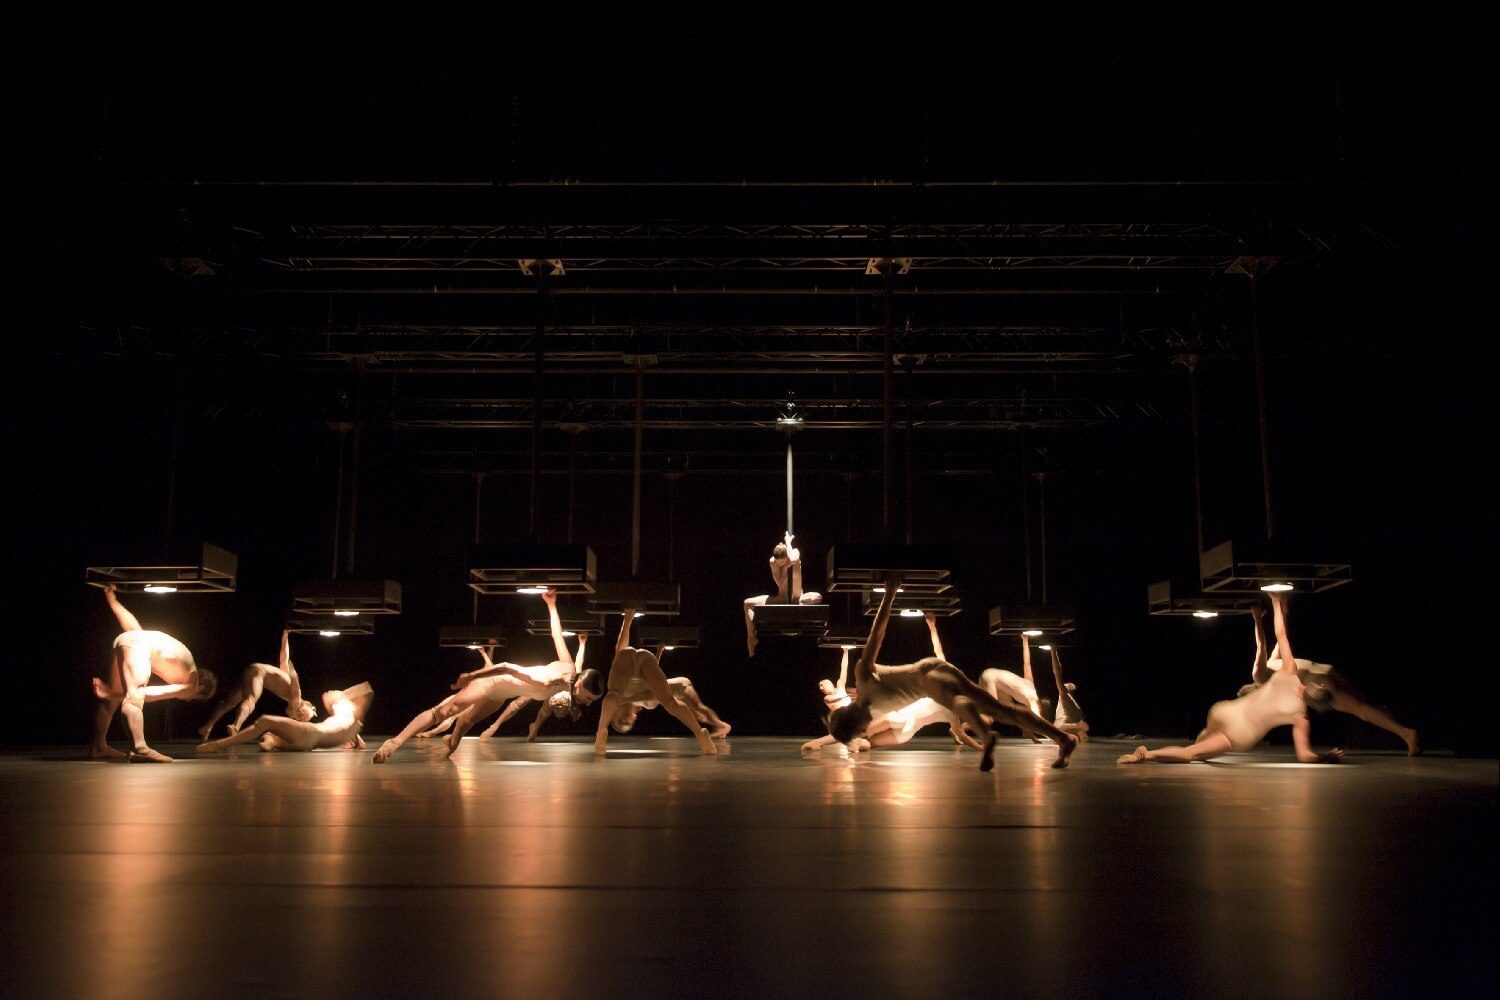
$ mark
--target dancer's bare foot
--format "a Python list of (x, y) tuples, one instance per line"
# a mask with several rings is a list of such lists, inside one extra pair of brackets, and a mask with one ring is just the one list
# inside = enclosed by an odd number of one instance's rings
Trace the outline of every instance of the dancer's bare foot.
[(697, 740), (704, 755), (717, 755), (720, 751), (706, 731), (700, 728), (696, 733)]
[(996, 738), (994, 731), (992, 729), (986, 736), (982, 749), (982, 755), (979, 767), (980, 772), (988, 772), (994, 768), (993, 754)]
[(1078, 746), (1079, 741), (1077, 737), (1071, 734), (1065, 734), (1066, 740), (1059, 747), (1059, 756), (1051, 766), (1058, 769), (1065, 769), (1069, 763), (1069, 759)]
[(747, 638), (748, 655), (752, 658), (754, 657), (756, 648), (758, 644), (758, 638), (752, 636)]
[(1139, 746), (1136, 750), (1130, 753), (1123, 755), (1118, 758), (1116, 763), (1121, 765), (1139, 763), (1145, 761), (1149, 750), (1144, 746)]
[(361, 735), (356, 734), (353, 739), (342, 744), (340, 748), (347, 750), (363, 750), (367, 746)]
[(168, 763), (173, 762), (173, 758), (165, 755), (149, 747), (142, 747), (132, 751), (129, 757), (130, 762), (161, 763)]
[(1407, 747), (1407, 757), (1421, 756), (1422, 750), (1419, 744), (1417, 731), (1414, 729), (1408, 729), (1401, 735)]
[(208, 742), (210, 737), (210, 725), (205, 725), (196, 730), (196, 731), (200, 738), (200, 742)]
[(230, 736), (236, 735), (240, 732), (241, 726), (237, 724), (231, 724), (227, 726), (227, 731)]
[(727, 738), (733, 727), (727, 723), (721, 723), (721, 725), (710, 730), (710, 734), (713, 739), (720, 740)]
[(90, 747), (88, 754), (88, 760), (121, 760), (126, 758), (126, 754), (108, 746), (101, 747)]
[(596, 737), (594, 748), (594, 754), (597, 756), (605, 756), (607, 751), (607, 736), (602, 734)]
[(394, 740), (387, 740), (382, 745), (380, 749), (374, 754), (372, 759), (374, 764), (382, 764), (389, 760), (399, 747)]
[(460, 745), (461, 739), (455, 732), (451, 732), (443, 737), (443, 741), (446, 751), (443, 755), (445, 759), (450, 759), (456, 753)]
[(817, 740), (810, 740), (801, 745), (800, 752), (804, 753), (811, 752), (818, 752), (821, 748), (821, 746)]

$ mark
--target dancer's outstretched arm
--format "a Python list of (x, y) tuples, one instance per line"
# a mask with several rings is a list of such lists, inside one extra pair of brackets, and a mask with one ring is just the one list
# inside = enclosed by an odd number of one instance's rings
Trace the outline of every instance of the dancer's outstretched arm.
[(1023, 656), (1023, 676), (1028, 685), (1030, 685), (1033, 691), (1035, 690), (1034, 678), (1032, 669), (1030, 645), (1030, 638), (1024, 634), (1021, 636)]
[(1255, 659), (1252, 668), (1252, 683), (1258, 686), (1268, 682), (1274, 670), (1268, 664), (1269, 655), (1264, 626), (1264, 609), (1258, 605), (1251, 610), (1256, 649)]
[(622, 620), (615, 647), (616, 656), (622, 651), (630, 646), (630, 634), (635, 612), (634, 608), (627, 607), (623, 609)]
[[(1284, 594), (1272, 593), (1270, 597), (1272, 602), (1274, 625), (1281, 661), (1278, 673), (1288, 673), (1295, 677), (1297, 672), (1296, 662), (1288, 637), (1285, 612), (1286, 602)], [(1324, 754), (1318, 754), (1311, 747), (1309, 723), (1304, 712), (1293, 724), (1294, 747), (1299, 761), (1306, 763), (1318, 762), (1337, 763), (1342, 760), (1343, 753), (1340, 748), (1335, 748)]]
[(793, 534), (785, 533), (784, 540), (790, 561), (789, 571), (790, 575), (790, 591), (787, 597), (788, 602), (793, 604), (800, 603), (803, 592), (802, 579), (802, 569), (800, 559), (800, 551), (793, 546)]
[(1279, 648), (1280, 666), (1275, 668), (1278, 672), (1296, 674), (1297, 668), (1294, 654), (1290, 645), (1286, 625), (1286, 600), (1283, 593), (1270, 593), (1273, 612), (1274, 629)]
[(847, 684), (849, 660), (849, 651), (846, 649), (841, 649), (841, 660), (839, 673), (834, 692), (842, 696), (847, 691)]
[(941, 642), (938, 631), (936, 616), (929, 612), (924, 616), (929, 629), (933, 655), (940, 660), (947, 661)]
[(117, 619), (122, 631), (126, 632), (142, 630), (142, 626), (133, 614), (120, 603), (116, 595), (116, 589), (114, 584), (109, 584), (104, 587), (104, 593), (108, 606)]
[(898, 570), (887, 574), (886, 587), (877, 614), (872, 623), (865, 647), (856, 665), (855, 681), (857, 690), (867, 699), (867, 692), (873, 690), (875, 663), (886, 632), (892, 610), (903, 575)]
[(279, 662), (280, 668), (288, 674), (290, 691), (287, 700), (290, 712), (297, 704), (303, 700), (300, 684), (300, 680), (289, 651), (289, 642), (290, 630), (284, 630), (282, 634)]
[(556, 590), (549, 588), (542, 596), (548, 608), (550, 631), (553, 642), (557, 660), (563, 663), (570, 672), (573, 668), (574, 660), (565, 639), (556, 602)]

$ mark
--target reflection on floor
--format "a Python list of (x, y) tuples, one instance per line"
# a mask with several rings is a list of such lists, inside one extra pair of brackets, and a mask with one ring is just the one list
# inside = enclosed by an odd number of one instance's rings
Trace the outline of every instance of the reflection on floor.
[(703, 759), (689, 740), (616, 738), (603, 761), (583, 742), (466, 741), (453, 763), (441, 762), (437, 741), (416, 741), (380, 768), (364, 753), (260, 754), (193, 760), (190, 747), (162, 747), (185, 758), (169, 766), (92, 764), (47, 751), (0, 756), (4, 950), (0, 995), (69, 998), (367, 997), (854, 996), (871, 999), (946, 995), (1331, 997), (1387, 994), (1478, 995), (1494, 981), (1496, 762), (1355, 754), (1344, 767), (1294, 767), (1286, 750), (1237, 755), (1213, 765), (1115, 767), (1125, 744), (1091, 741), (1059, 772), (1046, 746), (1002, 742), (995, 774), (976, 772), (977, 755), (934, 740), (852, 761), (836, 753), (800, 756), (794, 739), (735, 739), (725, 756)]

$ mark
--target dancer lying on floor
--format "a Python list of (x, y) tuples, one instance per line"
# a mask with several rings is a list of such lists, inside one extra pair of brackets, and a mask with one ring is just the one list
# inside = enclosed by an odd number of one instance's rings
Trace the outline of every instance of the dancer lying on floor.
[[(908, 742), (922, 729), (930, 725), (946, 724), (956, 743), (978, 750), (982, 746), (968, 734), (953, 714), (929, 697), (924, 697), (891, 713), (874, 713), (863, 737), (858, 737), (848, 744), (849, 753), (899, 745)], [(823, 679), (819, 684), (828, 712), (849, 705), (853, 699), (846, 687), (849, 655), (849, 649), (841, 649), (841, 663), (837, 684)], [(935, 658), (945, 659), (937, 629), (936, 617), (928, 613), (926, 617)], [(803, 752), (816, 752), (838, 742), (832, 735), (827, 735), (804, 743), (799, 749)]]
[[(1320, 713), (1334, 711), (1351, 715), (1397, 736), (1406, 745), (1408, 757), (1421, 754), (1417, 730), (1401, 725), (1385, 708), (1372, 705), (1365, 701), (1355, 686), (1331, 665), (1300, 658), (1295, 660), (1299, 680), (1304, 684), (1304, 704)], [(1251, 612), (1254, 618), (1257, 648), (1257, 660), (1252, 672), (1252, 683), (1241, 689), (1242, 697), (1268, 681), (1273, 672), (1266, 666), (1266, 662), (1280, 659), (1279, 645), (1265, 655), (1265, 637), (1263, 633), (1263, 610), (1258, 607)]]
[[(117, 709), (125, 719), (132, 743), (130, 761), (159, 763), (171, 762), (171, 758), (149, 747), (144, 738), (143, 707), (145, 703), (169, 699), (206, 700), (212, 697), (218, 684), (212, 672), (197, 669), (191, 652), (184, 644), (164, 632), (144, 630), (134, 615), (120, 604), (113, 583), (103, 588), (106, 601), (122, 630), (114, 641), (107, 681), (93, 680), (93, 692), (98, 699), (89, 754), (90, 759), (117, 759), (126, 757), (107, 744), (108, 728)], [(148, 686), (153, 674), (164, 681), (162, 685)]]
[(1088, 740), (1089, 726), (1075, 697), (1076, 686), (1072, 683), (1064, 683), (1059, 655), (1055, 643), (1050, 650), (1054, 678), (1058, 693), (1053, 723), (1061, 730), (1075, 734), (1082, 742)]
[(474, 724), (501, 708), (506, 701), (520, 696), (541, 700), (571, 688), (574, 698), (586, 705), (593, 701), (602, 685), (597, 671), (586, 671), (575, 676), (575, 664), (564, 637), (554, 591), (549, 589), (543, 596), (549, 612), (550, 630), (557, 658), (544, 665), (527, 667), (511, 663), (493, 663), (487, 651), (480, 651), (487, 665), (482, 669), (461, 674), (453, 686), (458, 693), (416, 716), (399, 735), (384, 742), (372, 759), (375, 764), (385, 763), (410, 737), (451, 717), (457, 717), (452, 730), (444, 739), (448, 758), (458, 749), (461, 739)]
[(373, 690), (367, 682), (349, 688), (324, 692), (322, 698), (326, 713), (325, 719), (316, 722), (264, 714), (247, 727), (230, 736), (201, 744), (196, 749), (197, 754), (219, 753), (233, 746), (258, 741), (264, 751), (307, 751), (332, 748), (364, 749), (364, 742), (360, 735), (363, 719), (373, 699)]
[[(725, 739), (733, 728), (703, 702), (689, 678), (679, 676), (667, 679), (668, 687), (681, 703), (685, 705), (697, 721), (706, 728), (713, 739)], [(611, 726), (617, 733), (626, 734), (632, 730), (640, 711), (660, 707), (660, 701), (649, 691), (628, 702), (622, 701), (621, 707), (617, 710)], [(656, 647), (655, 654), (660, 665), (668, 648), (663, 644)]]
[(769, 560), (770, 569), (776, 588), (776, 594), (760, 595), (746, 599), (743, 603), (749, 656), (753, 657), (758, 641), (754, 619), (754, 609), (768, 603), (783, 604), (816, 604), (822, 602), (822, 594), (811, 591), (804, 592), (802, 588), (802, 569), (799, 550), (793, 546), (793, 534), (785, 533), (783, 542), (776, 545)]
[(1284, 594), (1274, 593), (1270, 595), (1273, 608), (1275, 629), (1281, 654), (1280, 666), (1263, 685), (1243, 697), (1215, 703), (1209, 711), (1207, 725), (1193, 745), (1186, 747), (1167, 747), (1152, 751), (1142, 746), (1116, 760), (1120, 764), (1132, 764), (1147, 761), (1181, 763), (1210, 759), (1228, 752), (1246, 752), (1262, 741), (1271, 729), (1284, 725), (1292, 726), (1295, 751), (1298, 761), (1336, 763), (1342, 759), (1342, 750), (1336, 748), (1324, 754), (1312, 751), (1303, 694), (1286, 628)]
[(286, 716), (299, 721), (311, 721), (316, 715), (316, 707), (302, 698), (299, 681), (289, 654), (289, 630), (283, 630), (278, 666), (257, 662), (252, 663), (243, 671), (237, 687), (228, 691), (205, 723), (197, 731), (201, 741), (208, 741), (212, 730), (217, 721), (237, 706), (239, 710), (234, 722), (228, 725), (228, 731), (232, 736), (240, 731), (265, 689), (286, 702)]
[(1052, 766), (1065, 768), (1078, 740), (1032, 713), (1019, 711), (999, 701), (949, 663), (935, 656), (902, 666), (878, 666), (875, 662), (882, 644), (902, 575), (898, 572), (888, 574), (885, 591), (866, 644), (857, 663), (854, 701), (831, 712), (827, 718), (830, 735), (845, 744), (863, 735), (877, 710), (888, 715), (924, 697), (930, 697), (983, 739), (980, 771), (992, 770), (995, 735), (985, 716), (1052, 739), (1059, 745), (1059, 755)]
[(639, 707), (649, 701), (654, 701), (664, 707), (693, 733), (705, 755), (716, 755), (718, 750), (708, 732), (703, 729), (693, 711), (679, 699), (662, 670), (657, 657), (651, 651), (630, 646), (629, 640), (635, 609), (626, 607), (623, 612), (621, 625), (609, 674), (594, 746), (595, 755), (606, 755), (609, 727), (620, 718), (628, 717), (632, 722)]

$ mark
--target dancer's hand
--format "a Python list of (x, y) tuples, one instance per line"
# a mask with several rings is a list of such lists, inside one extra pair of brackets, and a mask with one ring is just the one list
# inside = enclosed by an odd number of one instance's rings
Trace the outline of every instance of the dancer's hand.
[(817, 739), (805, 742), (800, 748), (800, 752), (816, 752), (821, 749), (821, 745)]
[(1253, 618), (1257, 620), (1263, 619), (1265, 612), (1265, 608), (1257, 603), (1257, 604), (1252, 607), (1250, 612)]
[(547, 606), (552, 607), (556, 605), (557, 594), (555, 588), (548, 588), (541, 596)]
[(1319, 762), (1331, 764), (1342, 763), (1344, 754), (1342, 748), (1334, 748), (1319, 756)]

